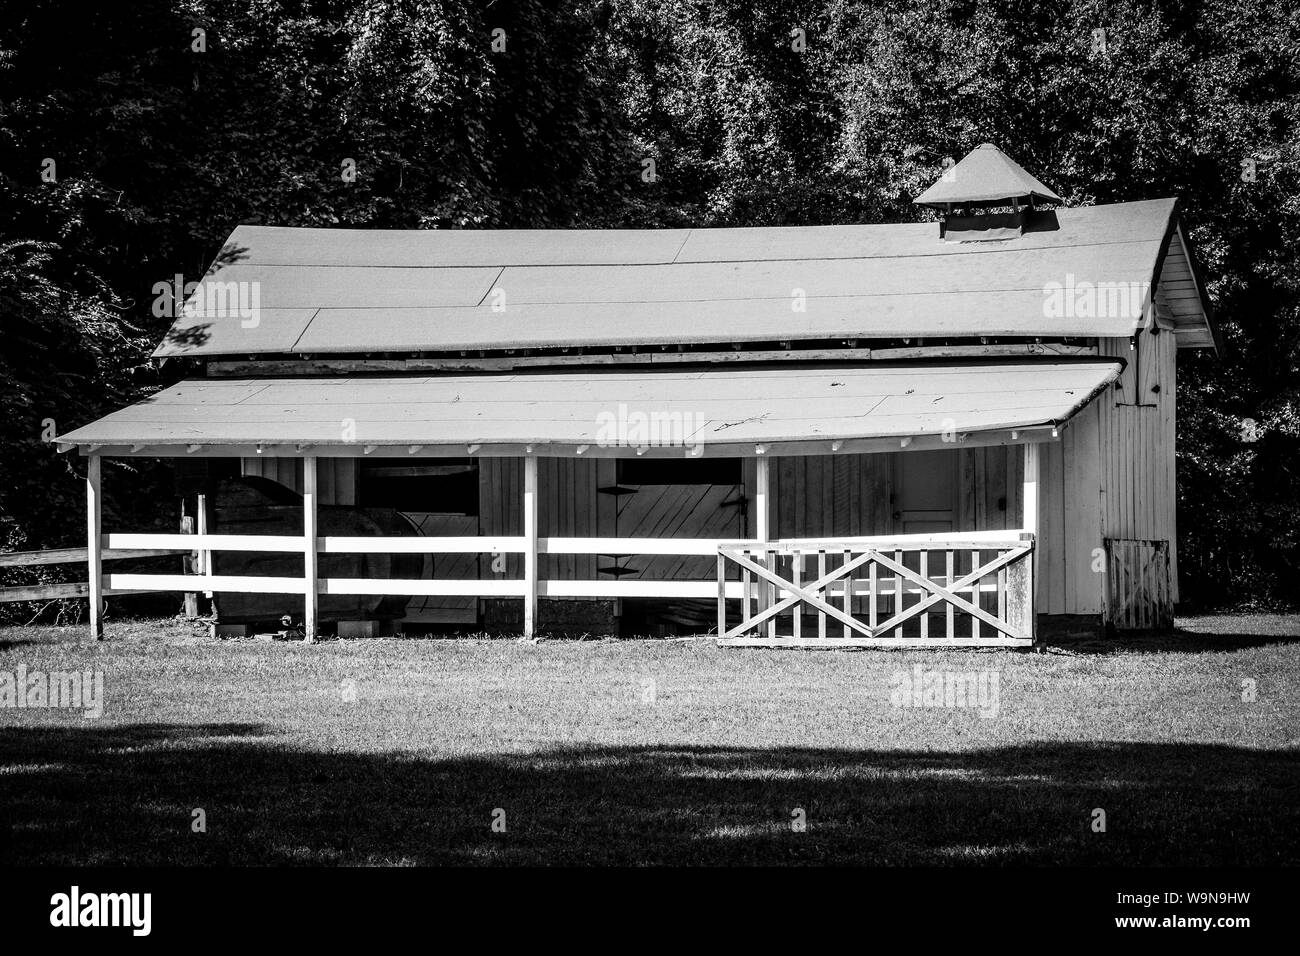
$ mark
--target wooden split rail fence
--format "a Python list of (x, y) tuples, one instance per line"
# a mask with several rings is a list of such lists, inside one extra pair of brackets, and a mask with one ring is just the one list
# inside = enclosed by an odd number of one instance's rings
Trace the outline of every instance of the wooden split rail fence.
[[(45, 584), (23, 585), (0, 587), (0, 602), (41, 601), (88, 598), (90, 586), (88, 581)], [(88, 560), (88, 548), (66, 548), (37, 551), (0, 553), (0, 568), (35, 567), (74, 564), (86, 564)], [(108, 561), (147, 558), (190, 553), (190, 547), (180, 548), (127, 548), (102, 552), (102, 560)], [(136, 593), (110, 589), (107, 594)]]

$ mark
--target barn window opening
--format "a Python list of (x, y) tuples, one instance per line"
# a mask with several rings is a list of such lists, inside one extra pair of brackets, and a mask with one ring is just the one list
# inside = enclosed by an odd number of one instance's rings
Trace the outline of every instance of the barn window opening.
[(400, 459), (378, 459), (360, 463), (358, 479), (358, 506), (370, 508), (391, 508), (399, 511), (474, 516), (479, 515), (479, 488), (478, 461), (471, 459), (440, 459), (436, 461), (413, 461)]

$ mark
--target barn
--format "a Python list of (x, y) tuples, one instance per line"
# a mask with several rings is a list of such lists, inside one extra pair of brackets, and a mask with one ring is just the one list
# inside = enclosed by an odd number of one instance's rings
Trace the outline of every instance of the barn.
[[(418, 624), (517, 629), (686, 626), (737, 646), (1027, 646), (1048, 633), (1169, 626), (1178, 596), (1175, 521), (1175, 406), (1178, 351), (1218, 347), (1211, 307), (1174, 198), (1072, 208), (995, 146), (984, 143), (915, 199), (927, 221), (847, 226), (633, 230), (370, 230), (239, 226), (186, 298), (154, 358), (186, 365), (189, 378), (55, 440), (87, 457), (91, 630), (100, 635), (104, 597), (148, 590), (210, 595), (221, 626), (242, 627), (284, 613), (316, 633), (364, 634)], [(182, 483), (183, 532), (151, 535), (103, 527), (100, 485), (105, 458), (174, 458)], [(105, 558), (151, 547), (193, 553), (182, 574), (106, 574)]]

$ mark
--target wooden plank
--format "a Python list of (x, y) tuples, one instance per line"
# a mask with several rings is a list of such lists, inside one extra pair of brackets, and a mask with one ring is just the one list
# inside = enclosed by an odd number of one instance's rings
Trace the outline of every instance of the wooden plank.
[[(198, 592), (191, 591), (185, 593), (183, 597), (183, 615), (188, 620), (193, 620), (197, 618), (199, 613), (198, 600)], [(198, 567), (201, 558), (199, 550), (184, 553), (182, 564), (182, 573), (191, 574), (205, 570)], [(183, 514), (189, 498), (182, 498), (181, 503), (182, 512), (179, 531), (183, 535), (193, 535), (196, 531), (194, 516)]]
[[(1043, 546), (1040, 531), (1040, 488), (1042, 451), (1038, 445), (1026, 445), (1023, 450), (1023, 469), (1021, 493), (1022, 525), (1025, 532), (1033, 536), (1034, 545), (1031, 570), (1028, 576), (1037, 592), (1041, 561), (1040, 554)], [(1029, 596), (1029, 603), (1036, 614), (1039, 604), (1039, 595), (1034, 593)]]
[(756, 459), (755, 514), (756, 525), (755, 530), (755, 538), (760, 542), (766, 542), (771, 540), (771, 505), (769, 497), (770, 457), (760, 456)]
[[(825, 578), (827, 574), (827, 552), (823, 549), (818, 551), (818, 578)], [(827, 638), (827, 617), (825, 613), (819, 611), (818, 616), (818, 638), (824, 640)], [(828, 590), (827, 597), (829, 601), (831, 596)]]
[(780, 503), (773, 520), (774, 533), (779, 536), (801, 536), (804, 532), (803, 512), (801, 505), (802, 499), (799, 493), (799, 484), (796, 479), (795, 467), (802, 467), (797, 458), (793, 456), (787, 456), (778, 460), (776, 465), (770, 467), (769, 484), (767, 490), (769, 495), (778, 489), (783, 491), (777, 495)]
[[(799, 588), (802, 583), (802, 573), (803, 551), (791, 555), (791, 581), (795, 588)], [(801, 627), (801, 612), (802, 604), (798, 601), (792, 608), (792, 629), (794, 637), (800, 637), (802, 632)]]
[(133, 574), (111, 573), (104, 576), (108, 587), (113, 590), (181, 592), (198, 589), (216, 592), (304, 594), (303, 577), (213, 575), (150, 574)]
[[(642, 537), (579, 537), (575, 538), (544, 538), (539, 540), (539, 552), (549, 554), (649, 555), (698, 555), (711, 556), (715, 554), (719, 545), (734, 542), (735, 538), (664, 538)], [(522, 542), (523, 538), (510, 540)]]
[[(27, 601), (47, 601), (69, 599), (87, 598), (89, 594), (89, 582), (84, 582), (13, 586), (0, 587), (0, 603)], [(145, 593), (140, 591), (105, 587), (103, 593), (107, 596), (112, 596)]]
[(319, 521), (317, 501), (318, 491), (318, 473), (316, 456), (307, 455), (303, 461), (303, 494), (302, 498), (304, 574), (303, 582), (304, 602), (304, 640), (310, 644), (316, 639), (318, 626), (318, 591), (319, 569), (317, 549)]
[(965, 359), (1010, 356), (1041, 355), (1082, 356), (1096, 355), (1096, 346), (1050, 342), (1033, 342), (980, 345), (946, 345), (881, 348), (872, 348), (870, 356), (872, 360), (888, 361), (950, 359), (961, 358)]
[[(741, 616), (742, 626), (746, 626), (757, 609), (751, 612), (751, 598), (755, 598), (750, 572), (746, 566), (742, 571), (742, 603)], [(744, 553), (749, 554), (748, 550)]]
[[(901, 575), (896, 574), (895, 579), (894, 600), (894, 617), (904, 612), (904, 600)], [(895, 550), (894, 557), (895, 562), (899, 565), (903, 565), (903, 552), (900, 550)], [(895, 630), (894, 638), (903, 638), (903, 632), (901, 626)]]
[(539, 591), (538, 568), (538, 459), (530, 455), (524, 459), (524, 485), (521, 509), (523, 521), (523, 536), (525, 540), (524, 561), (524, 574), (522, 595), (524, 600), (524, 637), (534, 638), (537, 620), (537, 602)]
[(384, 537), (378, 536), (326, 536), (319, 539), (319, 550), (324, 553), (434, 554), (524, 553), (528, 547), (524, 536), (505, 536), (499, 537), (477, 536)]
[(902, 649), (935, 648), (1030, 647), (1034, 641), (1030, 638), (999, 637), (983, 638), (977, 642), (968, 638), (931, 638), (923, 640), (915, 638), (871, 638), (859, 637), (831, 639), (824, 641), (814, 638), (751, 638), (741, 637), (717, 640), (718, 646), (759, 648), (764, 647), (801, 649), (806, 650), (831, 650), (861, 647)]
[[(756, 459), (755, 513), (756, 519), (756, 537), (759, 542), (767, 543), (771, 537), (771, 522), (774, 510), (770, 498), (770, 489), (771, 461), (770, 456), (761, 456)], [(756, 579), (755, 584), (762, 596), (759, 611), (760, 615), (775, 603), (776, 597), (771, 584), (760, 576)], [(768, 638), (775, 635), (775, 619), (770, 617), (768, 625)], [(768, 551), (764, 550), (757, 563), (767, 565), (769, 558)]]
[[(201, 551), (300, 552), (303, 546), (302, 537), (295, 535), (171, 534), (134, 533), (112, 533), (101, 536), (102, 547), (121, 554), (129, 552), (144, 553), (177, 553), (197, 548)], [(210, 560), (204, 567), (212, 566)], [(367, 541), (376, 539), (359, 539)]]
[(334, 595), (377, 595), (454, 597), (459, 596), (482, 597), (526, 597), (527, 584), (523, 581), (510, 579), (484, 580), (409, 579), (327, 578), (321, 581), (321, 594)]
[[(870, 577), (870, 596), (866, 599), (871, 602), (871, 616), (869, 626), (872, 631), (876, 631), (876, 562), (872, 561), (867, 567), (867, 573)], [(844, 614), (853, 614), (853, 575), (844, 575)], [(846, 567), (853, 558), (852, 551), (845, 550), (844, 555), (844, 563), (840, 563), (840, 567)], [(853, 637), (852, 628), (845, 624), (844, 629), (844, 637)]]
[(779, 549), (790, 550), (804, 548), (826, 547), (832, 550), (843, 548), (854, 550), (915, 550), (927, 545), (937, 550), (948, 547), (960, 549), (991, 549), (1017, 546), (1019, 542), (1019, 530), (1011, 531), (936, 533), (924, 533), (908, 535), (893, 535), (845, 538), (780, 539), (772, 544)]
[[(928, 563), (929, 552), (926, 549), (919, 552), (919, 572), (922, 578), (929, 578)], [(928, 612), (923, 612), (919, 615), (920, 637), (924, 639), (929, 637), (929, 616)]]
[[(948, 639), (956, 638), (955, 619), (955, 607), (949, 602), (945, 602), (946, 629), (945, 634)], [(950, 587), (955, 577), (955, 553), (950, 547), (946, 552), (946, 574), (945, 585)]]
[(726, 632), (727, 569), (725, 556), (719, 551), (717, 559), (717, 633), (720, 635)]
[[(1007, 566), (1007, 609), (1005, 620), (1023, 634), (1036, 636), (1036, 616), (1033, 571), (1034, 563), (1031, 556), (1027, 559), (1022, 559)], [(1031, 536), (1026, 533), (1024, 540), (1026, 546), (1033, 547), (1037, 545)]]
[(101, 550), (102, 544), (102, 495), (101, 491), (102, 463), (100, 454), (93, 454), (88, 457), (86, 482), (87, 500), (87, 561), (89, 614), (88, 618), (91, 637), (95, 640), (103, 640), (103, 614), (104, 582)]
[[(717, 596), (717, 583), (712, 580), (686, 581), (673, 581), (630, 579), (617, 580), (571, 581), (541, 581), (538, 586), (540, 595), (549, 598), (651, 598), (696, 599), (706, 600)], [(728, 598), (741, 598), (741, 585), (737, 582), (727, 582), (725, 592)], [(520, 582), (490, 582), (516, 585)], [(367, 591), (366, 593), (390, 593), (381, 591)], [(522, 587), (517, 587), (515, 593), (520, 593)]]
[[(0, 553), (0, 567), (17, 567), (40, 566), (86, 562), (88, 558), (88, 548), (66, 548), (38, 551)], [(101, 550), (101, 561), (136, 559), (189, 554), (191, 549), (177, 547), (173, 548), (138, 548)]]

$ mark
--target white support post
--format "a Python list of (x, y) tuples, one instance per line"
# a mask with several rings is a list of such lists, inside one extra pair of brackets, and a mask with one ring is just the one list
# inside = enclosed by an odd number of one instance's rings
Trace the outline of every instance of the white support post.
[(769, 504), (770, 498), (769, 473), (769, 459), (765, 454), (756, 458), (756, 488), (755, 503), (756, 537), (759, 542), (770, 542), (770, 515)]
[[(770, 517), (770, 458), (764, 454), (756, 457), (755, 524), (756, 539), (764, 545), (771, 540)], [(759, 582), (760, 593), (763, 597), (759, 607), (760, 611), (768, 607), (778, 599), (775, 587), (769, 582)], [(775, 616), (767, 618), (767, 634), (770, 639), (776, 636), (776, 623)], [(774, 561), (769, 564), (767, 551), (761, 549), (759, 563), (774, 571)]]
[(523, 512), (524, 564), (524, 620), (523, 627), (524, 637), (534, 638), (537, 621), (538, 584), (538, 461), (536, 457), (529, 455), (524, 458), (524, 490), (522, 506)]
[[(198, 534), (204, 535), (208, 534), (207, 498), (206, 494), (198, 494), (195, 521)], [(201, 548), (199, 555), (198, 573), (202, 575), (213, 575), (213, 560), (211, 550)], [(213, 599), (213, 592), (209, 590), (204, 592), (206, 598)]]
[(1035, 535), (1039, 533), (1039, 494), (1038, 490), (1040, 469), (1041, 449), (1038, 444), (1029, 443), (1024, 446), (1023, 500), (1023, 529)]
[(91, 635), (94, 640), (103, 640), (103, 587), (101, 542), (102, 538), (101, 469), (101, 456), (93, 452), (89, 457), (86, 483), (87, 495), (87, 539), (89, 620)]
[(303, 461), (304, 592), (304, 642), (314, 643), (318, 628), (318, 597), (319, 591), (318, 552), (317, 457), (309, 454)]
[(1031, 442), (1024, 446), (1024, 469), (1022, 494), (1023, 510), (1023, 530), (1033, 535), (1033, 550), (1031, 563), (1031, 579), (1029, 587), (1029, 625), (1031, 636), (1037, 639), (1038, 591), (1040, 556), (1042, 545), (1040, 538), (1040, 507), (1039, 492), (1042, 445)]

